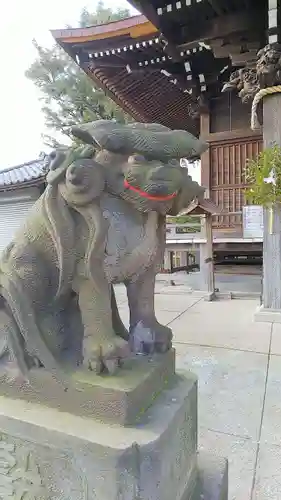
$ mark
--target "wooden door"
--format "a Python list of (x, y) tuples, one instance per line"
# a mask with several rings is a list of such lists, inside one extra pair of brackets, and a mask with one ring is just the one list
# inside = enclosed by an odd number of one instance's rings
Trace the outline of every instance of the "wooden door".
[[(223, 212), (241, 212), (242, 208), (245, 203), (244, 190), (247, 185), (245, 179), (245, 168), (247, 159), (255, 158), (262, 149), (263, 145), (262, 137), (257, 136), (243, 139), (230, 140), (213, 143), (210, 146), (210, 185), (211, 197)], [(234, 214), (230, 215), (223, 215), (214, 217), (214, 227), (225, 229), (230, 228), (241, 229), (242, 222), (242, 218), (241, 214)]]

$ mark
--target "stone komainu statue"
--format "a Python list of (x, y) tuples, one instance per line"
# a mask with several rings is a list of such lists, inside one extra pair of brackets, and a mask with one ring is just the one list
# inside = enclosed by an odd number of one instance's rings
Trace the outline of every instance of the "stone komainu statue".
[[(113, 373), (130, 351), (147, 353), (165, 351), (171, 347), (172, 331), (157, 322), (154, 309), (155, 276), (162, 262), (165, 245), (165, 218), (167, 214), (176, 215), (196, 197), (202, 197), (204, 189), (194, 182), (178, 161), (183, 157), (189, 158), (198, 157), (208, 146), (184, 131), (173, 131), (161, 125), (135, 123), (131, 125), (120, 125), (111, 121), (98, 121), (73, 129), (73, 134), (85, 143), (82, 147), (53, 153), (45, 192), (35, 204), (25, 223), (2, 255), (0, 265), (1, 320), (2, 349), (0, 363), (9, 365), (12, 357), (20, 372), (28, 379), (28, 370), (33, 366), (43, 366), (61, 381), (65, 375), (64, 366), (73, 367), (83, 363), (93, 371)], [(120, 319), (113, 289), (115, 283), (126, 284), (130, 314), (130, 327), (128, 332)]]

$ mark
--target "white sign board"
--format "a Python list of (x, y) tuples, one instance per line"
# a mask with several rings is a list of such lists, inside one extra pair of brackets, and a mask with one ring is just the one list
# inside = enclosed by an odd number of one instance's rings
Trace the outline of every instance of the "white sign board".
[(263, 238), (263, 207), (258, 205), (251, 205), (243, 207), (243, 238)]

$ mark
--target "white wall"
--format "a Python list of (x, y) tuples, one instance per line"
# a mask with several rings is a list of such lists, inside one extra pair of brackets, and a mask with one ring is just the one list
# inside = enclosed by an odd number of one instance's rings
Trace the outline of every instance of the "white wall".
[(29, 211), (32, 207), (35, 201), (39, 198), (40, 194), (39, 190), (36, 188), (28, 188), (26, 189), (21, 189), (14, 191), (0, 192), (0, 253), (8, 245), (13, 238), (15, 233), (20, 227), (24, 221)]

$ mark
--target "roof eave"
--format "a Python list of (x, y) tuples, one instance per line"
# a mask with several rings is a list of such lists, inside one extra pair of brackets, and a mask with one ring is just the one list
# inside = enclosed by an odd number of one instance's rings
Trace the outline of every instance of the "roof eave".
[(143, 15), (137, 15), (139, 16), (134, 16), (121, 20), (105, 24), (83, 28), (79, 28), (56, 30), (51, 30), (51, 33), (55, 40), (60, 44), (65, 43), (65, 44), (72, 43), (82, 43), (86, 41), (99, 40), (116, 37), (122, 35), (129, 35), (133, 38), (138, 38), (139, 36), (152, 34), (157, 32), (159, 30)]
[(13, 191), (20, 190), (32, 187), (38, 187), (43, 184), (44, 184), (45, 180), (45, 175), (40, 178), (28, 181), (24, 181), (20, 183), (16, 183), (4, 185), (0, 185), (0, 193), (9, 192)]

